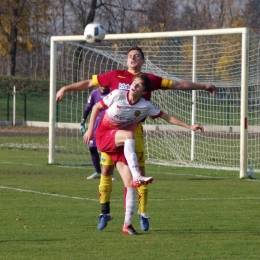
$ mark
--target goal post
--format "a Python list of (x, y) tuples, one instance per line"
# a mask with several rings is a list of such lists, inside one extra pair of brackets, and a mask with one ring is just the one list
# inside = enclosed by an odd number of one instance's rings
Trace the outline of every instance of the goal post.
[[(163, 120), (159, 119), (154, 121), (148, 118), (144, 124), (144, 134), (147, 162), (171, 165), (180, 165), (218, 169), (235, 169), (240, 171), (239, 178), (246, 178), (248, 165), (258, 169), (258, 123), (259, 104), (254, 94), (258, 95), (259, 40), (259, 36), (254, 34), (247, 28), (233, 28), (229, 29), (220, 29), (147, 33), (107, 34), (104, 40), (98, 45), (91, 45), (85, 42), (84, 36), (51, 36), (50, 51), (50, 91), (49, 132), (49, 151), (48, 162), (66, 164), (72, 161), (78, 164), (91, 163), (87, 160), (88, 150), (78, 132), (79, 125), (89, 91), (67, 93), (63, 101), (55, 103), (56, 92), (60, 87), (91, 78), (93, 74), (105, 73), (114, 69), (126, 69), (126, 55), (128, 48), (139, 45), (144, 50), (146, 63), (142, 67), (142, 72), (149, 72), (173, 80), (183, 80), (212, 83), (218, 88), (218, 93), (213, 96), (204, 91), (182, 91), (160, 90), (152, 93), (152, 102), (161, 109), (167, 113), (175, 115), (182, 120), (190, 124), (199, 123), (203, 125), (206, 133), (190, 132), (178, 127), (166, 124)], [(251, 140), (248, 144), (248, 126), (250, 122), (252, 130)], [(251, 119), (247, 117), (250, 110)]]
[(247, 158), (248, 154), (247, 152), (248, 138), (247, 134), (248, 122), (248, 89), (249, 83), (248, 85), (249, 59), (249, 32), (248, 28), (244, 28), (243, 32), (242, 33), (242, 46), (241, 69), (241, 104), (240, 127), (240, 178), (245, 178), (247, 175)]

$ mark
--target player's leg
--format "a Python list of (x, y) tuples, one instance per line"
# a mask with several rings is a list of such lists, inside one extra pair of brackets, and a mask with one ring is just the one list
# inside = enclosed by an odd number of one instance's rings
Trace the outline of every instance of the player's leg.
[(135, 205), (135, 197), (136, 193), (135, 189), (132, 185), (132, 175), (129, 169), (129, 167), (119, 160), (116, 164), (116, 166), (122, 179), (123, 180), (126, 192), (125, 191), (124, 204), (125, 216), (124, 223), (122, 228), (122, 232), (125, 234), (135, 235), (139, 235), (133, 227), (132, 224), (132, 219), (134, 215)]
[[(148, 187), (147, 185), (143, 185), (137, 188), (137, 189), (139, 205), (138, 215), (140, 220), (140, 226), (143, 231), (148, 231), (149, 227), (149, 221), (147, 213), (148, 193)], [(145, 176), (145, 151), (143, 139), (143, 132), (142, 125), (140, 122), (134, 133), (135, 138), (136, 142), (135, 148), (138, 160), (139, 169), (142, 176)]]
[(87, 178), (87, 179), (91, 179), (100, 178), (101, 176), (101, 171), (100, 158), (99, 153), (97, 149), (97, 147), (89, 146), (89, 149), (91, 157), (92, 162), (95, 169), (95, 172), (91, 175), (88, 177)]
[(115, 144), (117, 147), (124, 146), (124, 152), (125, 158), (132, 174), (134, 187), (139, 187), (139, 186), (147, 184), (153, 181), (153, 177), (146, 177), (140, 176), (140, 175), (137, 156), (135, 150), (135, 144), (134, 133), (131, 131), (122, 130), (118, 130), (115, 135)]
[(132, 174), (133, 179), (134, 179), (138, 178), (140, 174), (138, 165), (137, 158), (135, 151), (135, 141), (133, 132), (124, 130), (118, 130), (115, 135), (115, 144), (117, 147), (124, 146), (124, 154)]
[(107, 226), (107, 222), (111, 220), (112, 219), (112, 215), (110, 212), (110, 203), (112, 188), (112, 177), (114, 169), (114, 163), (106, 153), (101, 153), (101, 163), (102, 165), (100, 182), (99, 187), (99, 196), (101, 208), (101, 214), (99, 215), (98, 226), (98, 230), (102, 230), (103, 229)]
[[(95, 173), (94, 173), (88, 177), (87, 178), (87, 179), (91, 179), (100, 178), (101, 176), (101, 172), (100, 157), (99, 153), (97, 149), (96, 141), (96, 137), (95, 134), (94, 135), (93, 139), (89, 142), (89, 149), (91, 157), (92, 162), (95, 169)], [(95, 123), (94, 129), (94, 133), (96, 133), (97, 128), (98, 128), (99, 123), (98, 119)]]

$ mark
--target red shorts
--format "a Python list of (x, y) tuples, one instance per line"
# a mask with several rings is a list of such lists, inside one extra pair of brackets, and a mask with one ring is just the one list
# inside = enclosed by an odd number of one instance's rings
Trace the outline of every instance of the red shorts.
[(117, 131), (118, 130), (111, 130), (101, 131), (97, 130), (96, 137), (96, 141), (97, 147), (99, 151), (107, 153), (109, 156), (114, 162), (114, 165), (117, 161), (121, 161), (126, 165), (128, 165), (124, 155), (124, 146), (116, 147), (115, 142), (115, 135)]

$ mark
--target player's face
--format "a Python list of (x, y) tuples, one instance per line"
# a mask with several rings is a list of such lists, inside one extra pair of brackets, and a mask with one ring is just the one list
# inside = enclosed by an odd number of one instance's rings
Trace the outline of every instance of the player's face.
[(129, 52), (127, 58), (127, 65), (129, 70), (136, 72), (140, 72), (141, 70), (141, 68), (145, 61), (144, 60), (141, 55), (141, 53), (137, 50), (133, 50)]
[(145, 87), (143, 85), (143, 81), (139, 78), (135, 78), (131, 85), (130, 90), (130, 94), (136, 97), (141, 97), (144, 93), (145, 92), (144, 89)]
[(106, 93), (108, 89), (109, 88), (103, 87), (100, 86), (99, 88), (101, 93)]

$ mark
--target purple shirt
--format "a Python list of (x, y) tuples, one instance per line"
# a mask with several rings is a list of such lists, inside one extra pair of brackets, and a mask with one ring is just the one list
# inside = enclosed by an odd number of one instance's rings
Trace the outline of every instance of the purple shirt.
[[(111, 89), (107, 88), (107, 91), (104, 93), (101, 92), (99, 88), (92, 91), (89, 96), (88, 101), (85, 107), (85, 110), (90, 112), (95, 104), (99, 102), (102, 99), (109, 94), (110, 90)], [(96, 120), (99, 121), (102, 117), (104, 113), (105, 109), (101, 109), (98, 115)]]

